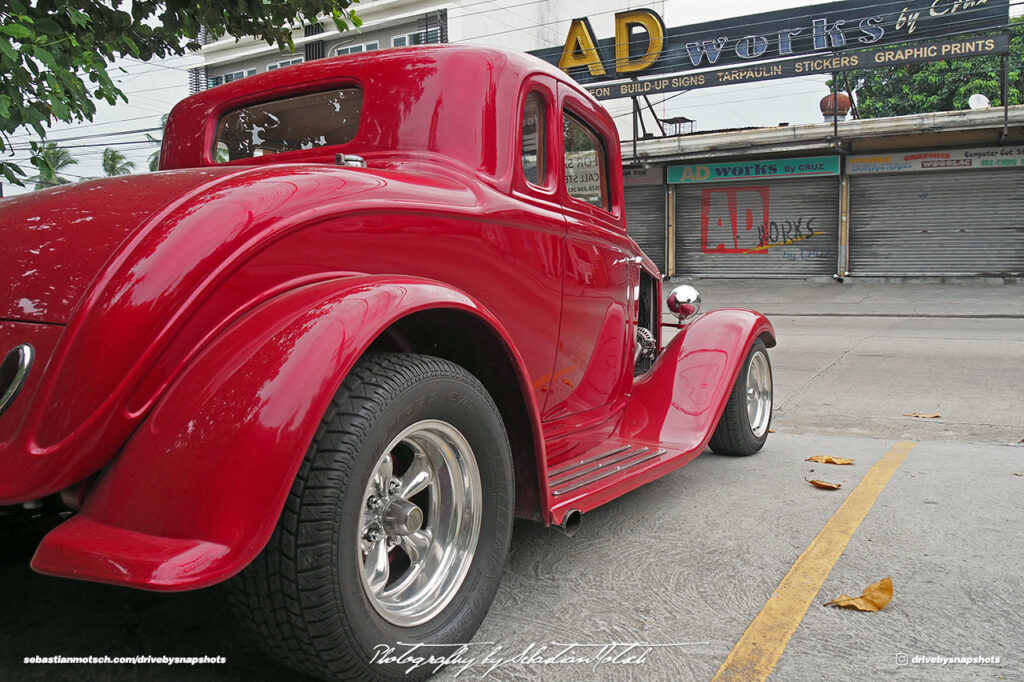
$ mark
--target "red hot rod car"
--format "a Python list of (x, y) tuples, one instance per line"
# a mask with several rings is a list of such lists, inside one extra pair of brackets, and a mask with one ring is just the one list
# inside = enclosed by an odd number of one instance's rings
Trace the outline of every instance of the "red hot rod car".
[(316, 61), (213, 88), (179, 102), (168, 119), (159, 172), (83, 182), (0, 201), (4, 247), (0, 273), (0, 519), (57, 507), (72, 514), (42, 538), (31, 564), (40, 573), (155, 590), (189, 590), (227, 581), (231, 599), (256, 637), (284, 663), (325, 678), (401, 675), (401, 670), (371, 663), (376, 646), (390, 642), (468, 642), (486, 613), (503, 570), (514, 516), (573, 529), (582, 514), (681, 466), (706, 449), (751, 455), (767, 437), (771, 412), (770, 323), (758, 313), (731, 308), (692, 318), (700, 299), (686, 287), (668, 297), (680, 331), (663, 345), (660, 273), (626, 233), (619, 139), (612, 118), (569, 77), (533, 57), (489, 49), (441, 46)]

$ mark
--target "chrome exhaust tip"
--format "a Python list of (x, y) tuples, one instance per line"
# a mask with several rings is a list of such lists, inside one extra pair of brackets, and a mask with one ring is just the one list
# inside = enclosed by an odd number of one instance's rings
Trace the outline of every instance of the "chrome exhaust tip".
[(577, 510), (573, 509), (566, 513), (562, 520), (562, 522), (556, 526), (560, 531), (568, 537), (573, 537), (579, 528), (581, 521), (582, 514)]

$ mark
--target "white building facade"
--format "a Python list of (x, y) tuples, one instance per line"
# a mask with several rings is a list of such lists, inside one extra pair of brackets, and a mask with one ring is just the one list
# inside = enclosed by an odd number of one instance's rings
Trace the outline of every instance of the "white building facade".
[[(485, 45), (524, 52), (563, 44), (571, 21), (584, 11), (578, 5), (562, 0), (542, 0), (538, 2), (504, 3), (491, 0), (364, 0), (352, 7), (363, 22), (360, 28), (339, 32), (329, 16), (293, 32), (295, 52), (283, 52), (265, 42), (251, 38), (236, 39), (230, 35), (204, 45), (201, 51), (205, 64), (190, 71), (190, 89), (192, 93), (259, 73), (313, 60), (384, 49), (431, 43), (450, 43)], [(612, 35), (615, 29), (615, 14), (639, 5), (663, 14), (666, 2), (631, 3), (620, 0), (595, 0), (584, 9), (597, 35)], [(624, 100), (604, 103), (617, 119), (624, 138), (632, 137), (631, 101)]]

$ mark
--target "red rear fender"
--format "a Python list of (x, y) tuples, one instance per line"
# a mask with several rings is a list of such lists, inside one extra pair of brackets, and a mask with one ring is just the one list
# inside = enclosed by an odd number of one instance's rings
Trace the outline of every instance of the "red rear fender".
[(250, 562), (269, 539), (306, 450), (327, 407), (348, 371), (381, 332), (398, 320), (419, 311), (441, 308), (465, 311), (489, 325), (500, 335), (514, 360), (525, 395), (529, 396), (527, 375), (509, 339), (495, 319), (468, 296), (441, 284), (420, 279), (362, 276), (310, 285), (280, 296), (252, 311), (211, 342), (175, 381), (112, 465), (101, 474), (79, 514), (46, 535), (31, 564), (38, 572), (158, 590), (178, 590), (202, 587), (227, 579)]

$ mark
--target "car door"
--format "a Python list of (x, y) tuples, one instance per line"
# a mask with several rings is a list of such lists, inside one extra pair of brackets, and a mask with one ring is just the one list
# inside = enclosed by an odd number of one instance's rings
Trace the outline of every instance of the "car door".
[(560, 192), (567, 230), (564, 245), (563, 302), (555, 364), (543, 418), (548, 421), (616, 404), (627, 393), (632, 380), (632, 297), (639, 274), (638, 254), (627, 236), (623, 214), (621, 173), (615, 172), (621, 165), (610, 118), (591, 101), (568, 87), (559, 83), (561, 134)]

